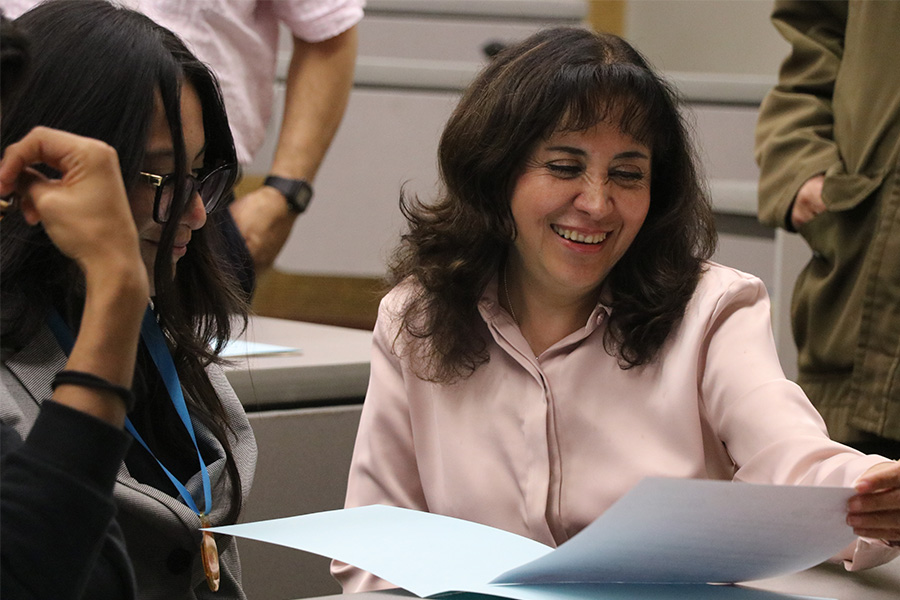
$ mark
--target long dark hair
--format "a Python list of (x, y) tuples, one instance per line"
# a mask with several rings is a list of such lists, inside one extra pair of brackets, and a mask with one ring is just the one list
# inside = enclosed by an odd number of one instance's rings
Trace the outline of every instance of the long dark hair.
[[(173, 140), (177, 186), (183, 186), (187, 170), (180, 112), (181, 85), (190, 83), (200, 97), (207, 145), (205, 169), (235, 161), (235, 150), (217, 81), (207, 67), (198, 61), (175, 35), (141, 14), (100, 0), (84, 0), (77, 2), (47, 2), (22, 15), (14, 24), (31, 41), (29, 72), (9, 106), (2, 106), (2, 149), (15, 142), (39, 124), (102, 140), (117, 150), (126, 188), (130, 192), (137, 184), (154, 112), (156, 94), (161, 98)], [(222, 344), (230, 338), (234, 316), (246, 320), (247, 308), (232, 279), (218, 264), (221, 242), (213, 222), (193, 234), (189, 252), (179, 262), (175, 274), (169, 258), (180, 216), (187, 210), (187, 202), (179, 202), (164, 227), (155, 264), (155, 310), (166, 337), (193, 414), (207, 425), (225, 448), (234, 501), (230, 518), (235, 520), (241, 504), (240, 480), (228, 440), (228, 417), (204, 369), (217, 359)], [(76, 264), (57, 250), (41, 227), (31, 227), (15, 212), (2, 219), (0, 300), (2, 307), (0, 330), (4, 351), (23, 347), (47, 321), (49, 311), (56, 309), (76, 329), (84, 300), (84, 280)], [(183, 197), (178, 188), (175, 197)]]
[(0, 100), (4, 105), (12, 100), (14, 91), (19, 88), (19, 83), (27, 69), (28, 59), (28, 44), (26, 38), (0, 10), (0, 69), (2, 69), (2, 87), (0, 87)]
[(390, 283), (413, 279), (416, 291), (401, 313), (401, 331), (409, 334), (419, 376), (435, 382), (450, 382), (470, 374), (488, 359), (484, 326), (477, 311), (477, 300), (505, 260), (516, 231), (510, 208), (512, 189), (526, 159), (540, 140), (558, 130), (581, 131), (605, 120), (652, 149), (651, 201), (648, 215), (632, 245), (608, 275), (614, 299), (603, 343), (624, 369), (651, 362), (682, 315), (700, 277), (704, 262), (715, 249), (716, 237), (710, 203), (700, 177), (688, 131), (680, 113), (677, 93), (653, 71), (641, 54), (618, 36), (596, 33), (580, 28), (553, 28), (538, 33), (498, 54), (469, 87), (444, 128), (438, 152), (443, 192), (433, 205), (403, 195), (400, 206), (410, 226), (391, 262)]

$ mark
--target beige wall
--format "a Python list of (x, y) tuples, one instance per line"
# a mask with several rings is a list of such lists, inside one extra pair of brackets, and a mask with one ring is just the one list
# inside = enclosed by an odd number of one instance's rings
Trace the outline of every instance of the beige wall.
[(627, 0), (624, 12), (624, 35), (643, 52), (657, 68), (665, 71), (771, 75), (774, 81), (781, 63), (789, 48), (773, 27), (769, 19), (772, 3), (768, 0)]

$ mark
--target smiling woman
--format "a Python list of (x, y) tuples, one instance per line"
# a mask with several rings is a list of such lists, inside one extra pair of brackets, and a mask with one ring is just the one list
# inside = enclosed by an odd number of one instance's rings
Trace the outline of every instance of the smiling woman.
[[(858, 494), (848, 506), (848, 521), (862, 538), (839, 555), (851, 569), (866, 568), (898, 555), (885, 541), (900, 540), (900, 466), (882, 457), (864, 455), (829, 440), (821, 419), (797, 386), (785, 378), (773, 347), (767, 294), (760, 279), (708, 261), (716, 243), (710, 207), (674, 93), (624, 39), (573, 28), (546, 30), (498, 54), (466, 91), (444, 130), (438, 153), (444, 192), (434, 203), (400, 200), (409, 225), (392, 267), (394, 289), (383, 299), (375, 329), (371, 374), (349, 477), (346, 506), (385, 504), (445, 514), (501, 528), (555, 546), (577, 534), (645, 476), (722, 479), (783, 484), (856, 486)], [(389, 585), (345, 564), (332, 569), (349, 593)]]
[(642, 227), (650, 206), (651, 150), (604, 121), (586, 131), (556, 132), (538, 143), (516, 181), (510, 202), (510, 210), (516, 226), (516, 236), (503, 273), (504, 293), (500, 302), (516, 319), (534, 354), (538, 355), (584, 323), (596, 305), (597, 291), (615, 265), (626, 252)]
[[(218, 365), (220, 346), (229, 339), (233, 323), (247, 319), (236, 281), (220, 268), (221, 245), (216, 227), (203, 226), (219, 217), (223, 198), (235, 180), (235, 151), (216, 77), (175, 36), (141, 14), (101, 0), (47, 1), (14, 21), (32, 45), (29, 71), (11, 104), (2, 106), (2, 149), (17, 156), (50, 128), (86, 137), (118, 158), (118, 182), (124, 186), (143, 270), (149, 277), (150, 302), (140, 300), (134, 330), (140, 329), (140, 342), (116, 351), (135, 363), (132, 391), (136, 400), (124, 423), (135, 442), (126, 455), (115, 488), (116, 520), (98, 548), (96, 568), (65, 597), (125, 598), (123, 565), (133, 564), (137, 597), (243, 598), (237, 549), (230, 538), (220, 539), (218, 550), (211, 534), (200, 531), (200, 526), (235, 523), (252, 480), (256, 457), (255, 441), (244, 412)], [(4, 162), (5, 172), (24, 209), (45, 192), (39, 209), (14, 211), (0, 221), (0, 301), (3, 385), (0, 391), (3, 421), (29, 443), (31, 428), (44, 401), (77, 384), (57, 373), (88, 335), (81, 327), (96, 322), (95, 301), (117, 284), (118, 277), (99, 286), (84, 257), (111, 244), (99, 238), (73, 251), (66, 241), (65, 230), (126, 231), (107, 222), (117, 215), (101, 208), (111, 201), (103, 187), (74, 197), (79, 202), (97, 205), (71, 207), (90, 221), (77, 228), (55, 226), (59, 219), (39, 210), (60, 204), (53, 191), (77, 184), (86, 171), (78, 162), (60, 162), (57, 171), (24, 163), (15, 174)], [(34, 552), (48, 568), (38, 569), (19, 558), (18, 577), (53, 571), (53, 554)], [(96, 362), (113, 350), (104, 343), (87, 350)], [(119, 302), (103, 305), (110, 318), (121, 319)], [(33, 506), (25, 506), (14, 517), (25, 519)], [(53, 591), (36, 597), (64, 597)], [(3, 545), (5, 569), (9, 546)]]
[[(520, 324), (525, 328), (549, 326), (540, 338), (554, 338), (584, 315), (584, 306), (595, 306), (597, 288), (602, 281), (616, 287), (603, 340), (624, 366), (637, 366), (651, 361), (682, 315), (706, 260), (714, 251), (716, 236), (708, 197), (698, 176), (694, 152), (673, 91), (651, 70), (641, 55), (621, 39), (613, 36), (595, 40), (579, 29), (553, 29), (532, 37), (527, 52), (507, 53), (495, 59), (467, 90), (443, 131), (438, 159), (447, 194), (430, 206), (406, 198), (400, 206), (412, 225), (395, 257), (392, 274), (394, 284), (413, 276), (423, 287), (404, 304), (403, 329), (428, 342), (413, 345), (422, 354), (415, 367), (421, 376), (446, 383), (470, 373), (488, 357), (476, 306), (483, 292), (509, 259), (508, 285), (515, 305), (539, 299), (539, 295), (524, 297), (518, 269), (521, 227), (513, 212), (513, 189), (520, 192), (520, 174), (529, 181), (536, 164), (550, 162), (545, 154), (553, 147), (558, 154), (576, 138), (583, 147), (591, 136), (593, 146), (612, 144), (622, 146), (603, 158), (608, 163), (585, 172), (588, 147), (569, 148), (568, 158), (578, 157), (581, 164), (560, 162), (544, 172), (571, 175), (573, 182), (590, 181), (584, 188), (589, 196), (606, 189), (605, 181), (620, 187), (641, 172), (644, 184), (631, 187), (654, 193), (645, 218), (626, 238), (616, 233), (603, 245), (601, 277), (581, 282), (582, 294), (576, 311), (550, 310)], [(571, 307), (576, 298), (556, 298)], [(598, 151), (592, 149), (592, 162), (599, 161)], [(498, 300), (509, 311), (508, 297)]]

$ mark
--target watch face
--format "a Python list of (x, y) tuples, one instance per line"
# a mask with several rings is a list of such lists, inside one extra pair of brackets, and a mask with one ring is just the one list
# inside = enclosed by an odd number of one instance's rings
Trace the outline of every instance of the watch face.
[(305, 209), (312, 197), (312, 188), (306, 181), (300, 180), (298, 188), (295, 197), (295, 201)]
[(313, 192), (311, 186), (307, 181), (291, 179), (270, 175), (264, 180), (264, 185), (272, 187), (278, 190), (285, 198), (292, 211), (298, 213), (302, 213), (307, 207), (311, 199)]

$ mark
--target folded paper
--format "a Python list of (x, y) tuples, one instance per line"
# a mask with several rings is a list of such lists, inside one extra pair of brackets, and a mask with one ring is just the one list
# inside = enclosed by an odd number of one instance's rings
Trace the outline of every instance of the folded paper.
[(710, 584), (739, 582), (772, 577), (809, 568), (831, 557), (857, 538), (846, 524), (846, 502), (855, 492), (848, 488), (761, 485), (718, 481), (646, 478), (575, 537), (555, 549), (522, 536), (451, 517), (386, 506), (370, 506), (215, 528), (211, 531), (297, 548), (351, 564), (424, 598), (451, 592), (472, 592), (522, 600), (560, 600), (572, 598), (677, 600), (682, 598), (742, 600), (772, 600), (798, 597), (752, 589)]

